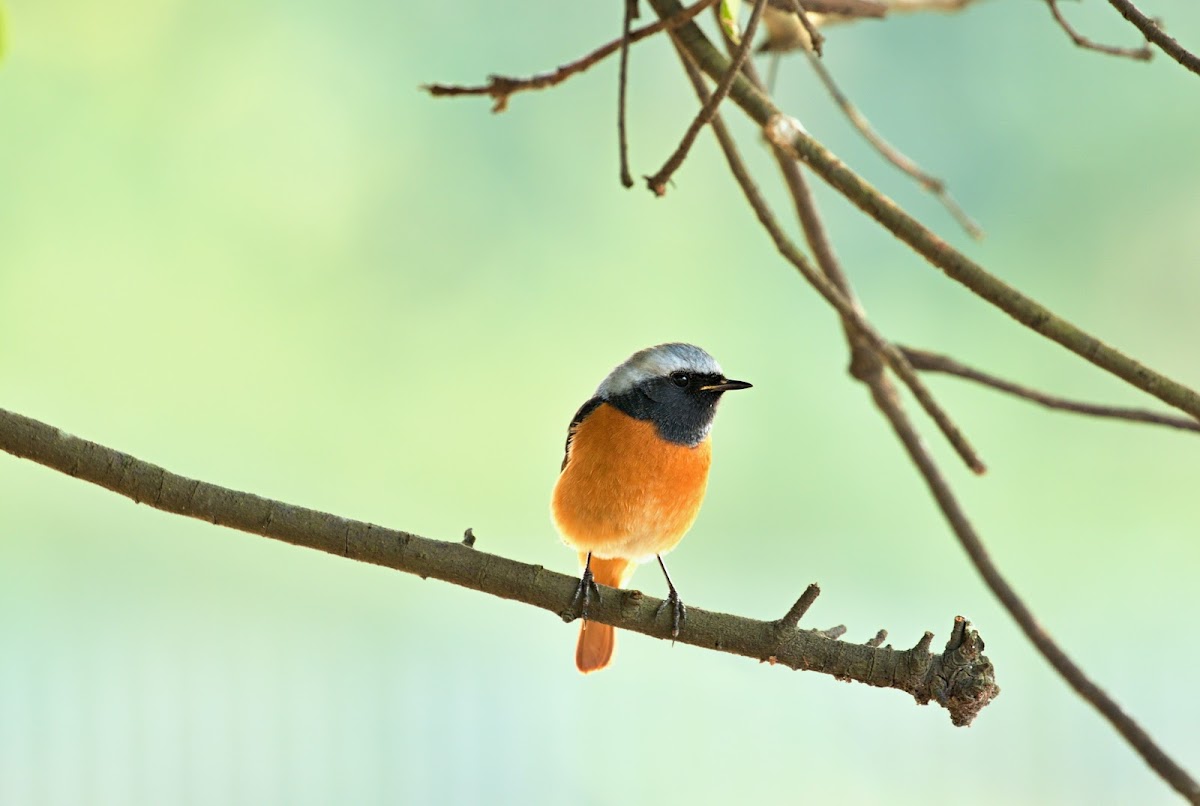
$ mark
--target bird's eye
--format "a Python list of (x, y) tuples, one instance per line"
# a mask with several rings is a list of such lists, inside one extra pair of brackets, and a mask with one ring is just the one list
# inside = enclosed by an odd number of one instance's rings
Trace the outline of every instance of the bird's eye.
[(687, 386), (689, 382), (689, 376), (684, 372), (677, 371), (670, 374), (671, 381), (677, 386), (682, 388)]

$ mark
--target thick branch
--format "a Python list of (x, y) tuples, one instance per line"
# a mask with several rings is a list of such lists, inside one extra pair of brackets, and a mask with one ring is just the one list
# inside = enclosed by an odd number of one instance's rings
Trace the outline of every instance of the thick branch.
[[(729, 97), (761, 126), (772, 143), (785, 148), (860, 208), (945, 273), (1030, 328), (1174, 407), (1200, 418), (1200, 396), (1195, 391), (1155, 371), (1099, 340), (994, 276), (949, 245), (901, 209), (897, 204), (866, 182), (780, 110), (743, 75), (732, 84)], [(677, 38), (694, 62), (715, 81), (725, 74), (730, 62), (692, 21), (675, 29)], [(648, 0), (660, 17), (670, 17), (680, 10), (677, 0)]]
[[(477, 550), (466, 542), (444, 542), (275, 501), (177, 475), (123, 453), (73, 436), (46, 424), (0, 409), (0, 449), (100, 486), (154, 508), (345, 557), (443, 581), (548, 610), (569, 622), (577, 616), (569, 608), (578, 579)], [(788, 615), (779, 621), (762, 621), (689, 607), (687, 621), (676, 641), (768, 662), (907, 692), (922, 704), (933, 701), (947, 708), (955, 725), (966, 725), (999, 692), (991, 662), (982, 654), (983, 642), (960, 616), (942, 655), (930, 654), (925, 646), (904, 651), (839, 642), (810, 631), (797, 631)], [(655, 618), (662, 601), (633, 590), (604, 589), (602, 601), (589, 607), (588, 619), (662, 639), (671, 638), (670, 621)]]

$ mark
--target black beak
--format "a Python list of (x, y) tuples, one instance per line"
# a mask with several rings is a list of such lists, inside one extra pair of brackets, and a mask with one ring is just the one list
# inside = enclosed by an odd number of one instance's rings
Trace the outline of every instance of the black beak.
[(700, 387), (699, 391), (710, 392), (721, 392), (751, 388), (752, 384), (742, 381), (725, 379), (718, 383)]

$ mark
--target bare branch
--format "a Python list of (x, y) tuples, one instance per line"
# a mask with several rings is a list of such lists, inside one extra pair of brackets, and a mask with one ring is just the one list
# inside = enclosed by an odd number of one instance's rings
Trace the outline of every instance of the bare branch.
[(1056, 0), (1046, 0), (1049, 8), (1055, 20), (1076, 46), (1110, 55), (1138, 60), (1147, 61), (1151, 59), (1153, 53), (1147, 45), (1136, 48), (1128, 48), (1105, 45), (1094, 41), (1079, 34), (1069, 23), (1061, 13)]
[[(847, 167), (840, 159), (804, 131), (797, 122), (786, 116), (742, 75), (734, 81), (729, 97), (763, 128), (769, 139), (809, 166), (844, 196), (954, 280), (962, 284), (1021, 323), (1134, 386), (1200, 419), (1200, 396), (1194, 390), (1155, 371), (1115, 349), (1013, 288), (949, 245)], [(725, 75), (730, 62), (691, 21), (676, 28), (675, 35), (699, 68), (715, 79)], [(673, 16), (680, 9), (677, 0), (648, 0), (661, 17)]]
[[(568, 621), (576, 618), (570, 604), (579, 579), (480, 551), (462, 543), (439, 541), (272, 500), (177, 475), (118, 451), (74, 437), (46, 424), (0, 409), (0, 449), (97, 485), (154, 508), (296, 545), (443, 581), (544, 609)], [(906, 691), (920, 703), (936, 702), (947, 709), (955, 725), (967, 725), (999, 692), (990, 660), (980, 652), (964, 653), (950, 647), (942, 655), (841, 643), (803, 630), (781, 636), (778, 622), (762, 621), (690, 607), (687, 622), (677, 638), (679, 642), (861, 682), (873, 686)], [(637, 591), (604, 588), (604, 597), (589, 609), (588, 619), (664, 640), (672, 637), (670, 621), (656, 618), (661, 601)]]
[(965, 365), (947, 356), (922, 350), (896, 345), (915, 369), (922, 371), (939, 372), (975, 381), (981, 384), (1036, 403), (1048, 408), (1099, 417), (1161, 425), (1196, 432), (1200, 431), (1200, 421), (1185, 417), (1178, 417), (1141, 409), (1100, 405), (1070, 400), (1046, 394), (1037, 390), (1008, 381)]
[(883, 0), (889, 14), (900, 12), (910, 13), (915, 12), (935, 11), (948, 13), (960, 11), (978, 0)]
[(1200, 75), (1200, 57), (1185, 49), (1172, 37), (1166, 34), (1159, 23), (1143, 14), (1131, 0), (1109, 0), (1110, 4), (1141, 32), (1146, 39), (1157, 46), (1173, 59), (1195, 74)]
[[(494, 98), (493, 113), (506, 111), (510, 96), (521, 91), (538, 90), (556, 86), (572, 76), (582, 72), (621, 49), (625, 37), (614, 40), (581, 58), (560, 67), (555, 70), (525, 78), (519, 78), (491, 75), (487, 85), (471, 86), (428, 84), (421, 87), (435, 97), (485, 95)], [(631, 32), (627, 43), (633, 44), (660, 32), (681, 25), (717, 2), (717, 0), (700, 0), (668, 19), (662, 19)]]
[[(1075, 664), (1041, 626), (1030, 610), (993, 563), (980, 538), (969, 522), (907, 415), (879, 363), (859, 349), (850, 323), (844, 321), (852, 350), (854, 375), (868, 385), (876, 405), (888, 420), (933, 493), (936, 501), (969, 557), (989, 587), (1034, 645), (1068, 683), (1109, 721), (1165, 781), (1189, 797), (1200, 795), (1196, 782), (1159, 747), (1150, 736)], [(828, 244), (824, 229), (802, 176), (795, 165), (781, 162), (804, 228), (824, 274), (834, 280), (844, 295), (853, 300), (853, 290)], [(761, 89), (761, 80), (749, 69), (747, 79)], [(933, 635), (927, 633), (916, 648), (927, 646)], [(952, 644), (964, 636), (952, 634)], [(970, 648), (969, 652), (982, 651), (982, 647)]]
[(910, 176), (935, 197), (972, 239), (981, 240), (984, 233), (978, 225), (949, 194), (944, 181), (922, 170), (915, 162), (888, 143), (884, 138), (874, 131), (865, 117), (839, 88), (822, 62), (805, 50), (812, 67), (833, 99), (860, 134), (886, 159), (899, 169)]
[(805, 52), (820, 58), (823, 54), (823, 44), (825, 39), (810, 19), (804, 6), (797, 0), (792, 0), (793, 10), (807, 36), (811, 51), (806, 48)]
[(933, 11), (946, 13), (959, 11), (978, 0), (874, 0), (865, 5), (853, 4), (844, 9), (832, 8), (836, 4), (820, 0), (805, 0), (803, 6), (808, 16), (803, 19), (792, 13), (791, 0), (768, 0), (769, 10), (763, 17), (767, 31), (766, 39), (758, 51), (777, 54), (798, 50), (820, 49), (814, 47), (814, 36), (823, 39), (818, 30), (832, 25), (850, 23), (866, 18), (880, 18), (900, 13)]
[[(744, 165), (737, 147), (719, 115), (714, 115), (712, 128), (733, 175), (759, 220), (772, 239), (781, 255), (798, 270), (801, 274), (838, 313), (902, 379), (966, 464), (977, 474), (985, 473), (986, 468), (967, 438), (936, 401), (902, 354), (865, 319), (859, 306), (845, 296), (833, 281), (815, 269), (783, 231)], [(707, 99), (707, 90), (696, 69), (681, 51), (681, 58), (699, 98)]]
[[(885, 16), (888, 10), (888, 4), (879, 0), (804, 0), (803, 4), (806, 11), (810, 13), (829, 14), (853, 18), (879, 18)], [(793, 11), (793, 0), (768, 0), (768, 5), (773, 8), (785, 11)]]
[(626, 118), (626, 109), (628, 62), (632, 20), (637, 14), (637, 0), (625, 0), (619, 64), (618, 95), (618, 129), (620, 182), (626, 188), (631, 188), (635, 185), (629, 169)]
[(713, 78), (718, 82), (714, 90), (685, 132), (679, 145), (656, 174), (646, 178), (649, 189), (658, 197), (666, 193), (666, 184), (674, 173), (681, 165), (701, 128), (712, 120), (720, 103), (726, 96), (733, 82), (750, 52), (756, 30), (767, 0), (756, 0), (745, 29), (742, 33), (742, 41), (739, 49), (728, 66), (725, 74), (718, 78)]

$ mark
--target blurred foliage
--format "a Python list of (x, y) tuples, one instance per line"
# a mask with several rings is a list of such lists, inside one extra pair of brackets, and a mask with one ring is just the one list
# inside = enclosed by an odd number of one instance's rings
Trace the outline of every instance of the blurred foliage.
[[(694, 340), (755, 389), (724, 403), (715, 427), (715, 464), (704, 512), (670, 565), (685, 602), (765, 618), (779, 617), (810, 580), (824, 587), (804, 626), (849, 625), (848, 640), (867, 640), (882, 626), (903, 646), (931, 628), (941, 643), (960, 612), (980, 627), (1004, 693), (968, 731), (900, 696), (626, 635), (614, 667), (585, 679), (573, 672), (574, 627), (532, 609), (151, 511), (26, 462), (0, 459), (0, 804), (712, 803), (749, 800), (917, 804), (936, 792), (969, 792), (973, 803), (1171, 803), (1171, 793), (1047, 668), (978, 581), (881, 418), (845, 373), (845, 347), (834, 316), (777, 256), (750, 213), (731, 214), (736, 188), (705, 135), (663, 199), (618, 186), (615, 139), (616, 60), (491, 116), (488, 99), (430, 100), (416, 85), (548, 70), (618, 34), (621, 4), (433, 4), (121, 0), (99, 4), (11, 3), (14, 45), (0, 80), (0, 404), (191, 476), (448, 540), (474, 526), (480, 548), (567, 571), (576, 565), (549, 525), (548, 505), (569, 418), (612, 365), (649, 343)], [(1137, 64), (1074, 49), (1040, 4), (986, 3), (959, 15), (910, 16), (830, 30), (825, 61), (882, 134), (943, 179), (989, 234), (978, 246), (956, 231), (936, 203), (862, 144), (798, 58), (781, 63), (777, 99), (848, 163), (996, 273), (1105, 339), (1195, 387), (1200, 288), (1198, 84), (1169, 59)], [(928, 432), (998, 562), (1069, 651), (1195, 773), (1200, 766), (1200, 702), (1181, 681), (1200, 658), (1197, 642), (1181, 640), (1196, 609), (1198, 441), (1192, 435), (1055, 414), (947, 378), (929, 380), (991, 467), (977, 480)], [(1057, 393), (1124, 404), (1146, 399), (981, 304), (818, 185), (837, 250), (883, 332)], [(695, 101), (665, 40), (632, 49), (629, 129), (634, 173), (655, 169), (692, 118)], [(1103, 2), (1070, 8), (1073, 24), (1098, 40), (1131, 42), (1136, 36)], [(1200, 42), (1200, 7), (1189, 0), (1165, 0), (1154, 9), (1182, 42)], [(729, 119), (780, 212), (788, 210), (755, 133), (732, 111)], [(633, 583), (661, 595), (659, 575), (645, 567)]]

